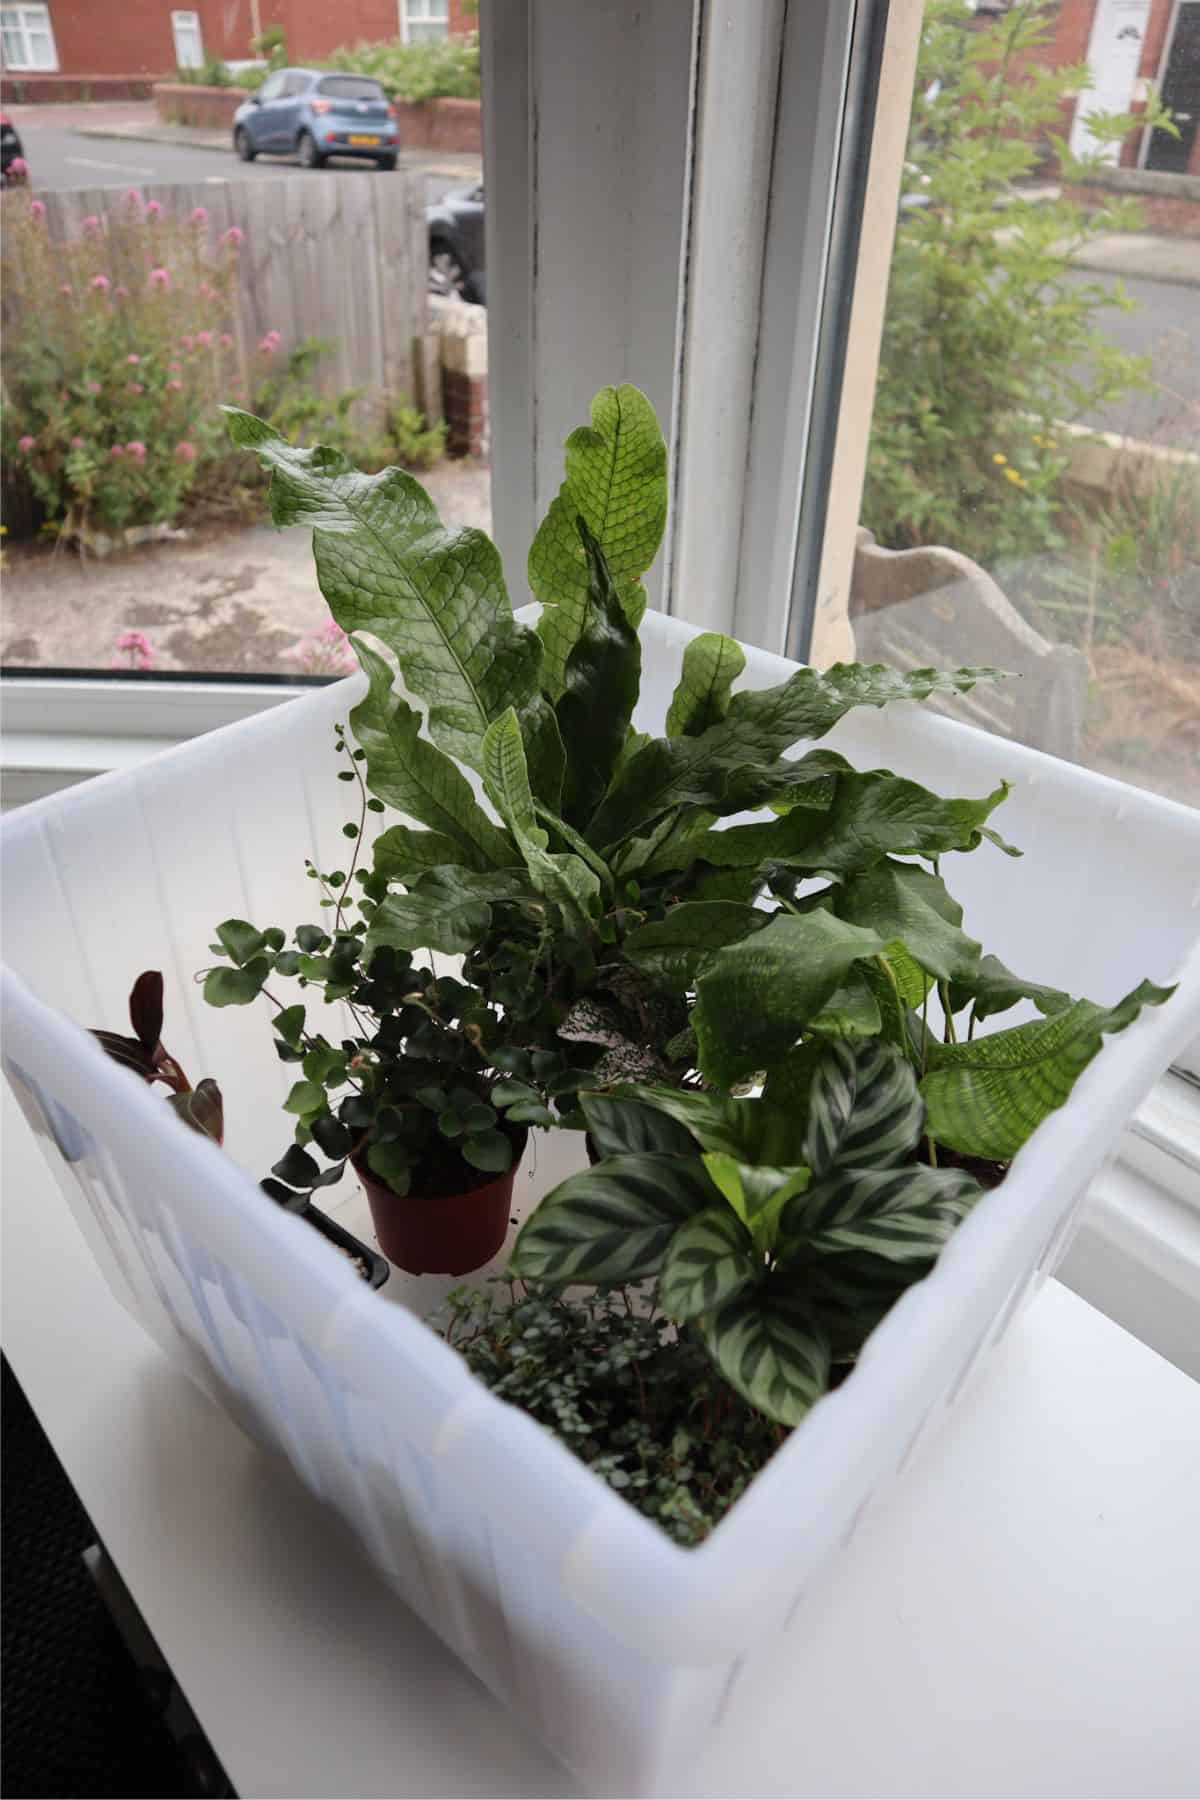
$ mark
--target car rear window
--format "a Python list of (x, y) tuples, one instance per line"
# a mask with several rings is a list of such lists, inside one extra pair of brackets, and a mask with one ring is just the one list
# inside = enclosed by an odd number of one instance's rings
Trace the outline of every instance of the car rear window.
[(337, 76), (323, 79), (319, 86), (319, 91), (324, 97), (352, 100), (377, 100), (386, 98), (379, 83), (373, 79), (351, 76)]

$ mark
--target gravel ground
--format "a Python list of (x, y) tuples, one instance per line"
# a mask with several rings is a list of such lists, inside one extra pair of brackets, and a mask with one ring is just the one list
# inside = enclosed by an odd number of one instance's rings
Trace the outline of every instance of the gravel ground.
[[(6, 552), (0, 663), (7, 668), (109, 669), (116, 639), (129, 629), (143, 632), (154, 648), (157, 671), (185, 670), (218, 673), (292, 673), (295, 667), (287, 655), (302, 637), (325, 624), (329, 616), (316, 582), (309, 532), (299, 529), (280, 531), (266, 525), (234, 530), (200, 529), (188, 538), (82, 560), (74, 551), (16, 544)], [(448, 525), (490, 526), (490, 472), (484, 464), (447, 460), (420, 477)]]

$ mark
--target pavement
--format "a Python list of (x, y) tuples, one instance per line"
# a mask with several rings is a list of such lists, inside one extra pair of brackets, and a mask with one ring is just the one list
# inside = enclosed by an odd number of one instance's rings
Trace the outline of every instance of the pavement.
[[(6, 670), (44, 667), (108, 670), (119, 634), (139, 630), (151, 641), (158, 671), (294, 674), (298, 666), (290, 655), (303, 638), (327, 624), (329, 613), (316, 581), (310, 530), (276, 530), (267, 524), (234, 530), (222, 525), (112, 554), (102, 560), (43, 545), (15, 544), (5, 551), (4, 607), (0, 662)], [(490, 526), (490, 475), (486, 464), (447, 459), (418, 476), (447, 526)]]

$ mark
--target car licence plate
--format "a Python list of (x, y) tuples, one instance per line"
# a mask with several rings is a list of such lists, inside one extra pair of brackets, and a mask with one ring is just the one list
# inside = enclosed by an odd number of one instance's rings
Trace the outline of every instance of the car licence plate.
[(376, 146), (380, 141), (379, 137), (375, 135), (357, 135), (351, 134), (348, 139), (349, 144), (353, 146)]

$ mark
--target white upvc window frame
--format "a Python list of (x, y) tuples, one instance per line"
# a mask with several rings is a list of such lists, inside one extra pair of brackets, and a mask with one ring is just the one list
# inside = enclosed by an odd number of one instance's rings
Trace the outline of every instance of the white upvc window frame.
[[(60, 68), (49, 5), (35, 0), (31, 4), (23, 0), (17, 0), (17, 3), (6, 5), (1, 9), (4, 15), (16, 15), (15, 23), (6, 23), (5, 28), (8, 32), (15, 31), (20, 35), (23, 45), (22, 60), (16, 61), (5, 51), (0, 59), (5, 69), (14, 73), (56, 73)], [(34, 31), (48, 39), (50, 62), (38, 62), (30, 59), (30, 31)], [(25, 15), (37, 15), (36, 23), (30, 25)]]
[[(398, 0), (400, 37), (404, 44), (423, 42), (441, 41), (450, 36), (449, 0)], [(434, 16), (429, 11), (430, 5), (442, 5), (446, 10)]]
[[(203, 69), (205, 57), (201, 19), (198, 11), (191, 9), (171, 10), (172, 39), (177, 68)], [(194, 37), (194, 45), (189, 46), (186, 54), (181, 53), (181, 34), (185, 39)]]
[[(672, 532), (647, 583), (652, 605), (792, 655), (832, 661), (820, 606), (849, 577), (922, 7), (915, 0), (721, 0), (489, 1), (480, 19), (484, 78), (490, 331), (506, 348), (491, 366), (494, 532), (518, 604), (528, 543), (561, 479), (561, 443), (602, 383), (631, 380), (647, 390), (667, 428), (674, 494)], [(1190, 1331), (1200, 1269), (1200, 1113), (1183, 1078), (1173, 1075), (1137, 1116), (1064, 1272), (1066, 1280), (1169, 1355)], [(41, 793), (292, 697), (303, 683), (5, 678), (9, 798)], [(1200, 1078), (1200, 1054), (1183, 1065)]]

